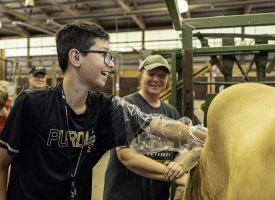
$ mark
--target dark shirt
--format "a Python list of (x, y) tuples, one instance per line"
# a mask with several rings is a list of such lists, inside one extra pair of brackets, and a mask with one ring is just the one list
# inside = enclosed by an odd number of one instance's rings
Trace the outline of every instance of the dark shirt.
[[(110, 160), (109, 160), (105, 176), (105, 182), (103, 199), (106, 200), (169, 200), (169, 191), (171, 183), (166, 181), (162, 181), (154, 180), (140, 176), (136, 174), (129, 170), (123, 165), (121, 163), (117, 157), (116, 150), (112, 149), (110, 152)], [(125, 101), (126, 100), (133, 104), (138, 106), (143, 112), (148, 113), (154, 113), (163, 114), (171, 118), (176, 120), (180, 118), (180, 116), (176, 108), (171, 105), (165, 103), (161, 101), (161, 105), (157, 108), (150, 106), (142, 96), (138, 93), (134, 93), (125, 97)], [(162, 162), (166, 161), (173, 160), (176, 152), (170, 151), (162, 151), (160, 152), (147, 152), (145, 155), (157, 161)]]
[[(7, 194), (8, 200), (65, 200), (69, 198), (72, 179), (71, 174), (75, 172), (75, 180), (77, 192), (77, 199), (86, 200), (91, 200), (92, 176), (92, 168), (106, 151), (118, 145), (125, 145), (128, 140), (126, 136), (127, 130), (127, 126), (123, 126), (128, 109), (126, 104), (121, 104), (112, 96), (92, 91), (87, 99), (87, 108), (85, 113), (78, 115), (71, 109), (62, 96), (62, 85), (60, 84), (55, 88), (33, 91), (27, 91), (22, 93), (17, 99), (10, 113), (0, 139), (0, 146), (7, 149), (9, 154), (13, 156), (13, 160), (11, 166), (10, 179)], [(137, 116), (128, 115), (126, 119), (130, 121), (131, 131), (138, 132), (141, 126), (136, 120), (138, 119), (144, 126), (149, 124)]]

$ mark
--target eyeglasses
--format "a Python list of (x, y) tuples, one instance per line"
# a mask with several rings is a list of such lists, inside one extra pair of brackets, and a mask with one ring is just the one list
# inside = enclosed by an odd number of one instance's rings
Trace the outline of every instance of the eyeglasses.
[(112, 56), (110, 52), (98, 50), (80, 50), (80, 52), (87, 53), (101, 53), (104, 58), (104, 62), (107, 66), (108, 65), (112, 62), (114, 62), (113, 56)]

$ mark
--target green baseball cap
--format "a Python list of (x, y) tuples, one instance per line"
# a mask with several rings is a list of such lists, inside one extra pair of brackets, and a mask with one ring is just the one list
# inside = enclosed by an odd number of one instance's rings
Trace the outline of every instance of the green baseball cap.
[(143, 68), (147, 70), (151, 70), (157, 67), (161, 67), (162, 66), (166, 68), (170, 73), (171, 69), (171, 68), (166, 59), (160, 55), (149, 55), (151, 56), (147, 56), (139, 66), (139, 70), (140, 72)]

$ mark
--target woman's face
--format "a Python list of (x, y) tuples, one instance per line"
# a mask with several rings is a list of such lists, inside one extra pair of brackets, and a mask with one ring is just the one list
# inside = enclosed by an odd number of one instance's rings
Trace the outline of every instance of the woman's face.
[(159, 96), (163, 91), (167, 89), (168, 85), (169, 77), (170, 73), (163, 67), (158, 67), (151, 70), (144, 70), (141, 75), (140, 80), (140, 86), (142, 91), (150, 95), (157, 95)]

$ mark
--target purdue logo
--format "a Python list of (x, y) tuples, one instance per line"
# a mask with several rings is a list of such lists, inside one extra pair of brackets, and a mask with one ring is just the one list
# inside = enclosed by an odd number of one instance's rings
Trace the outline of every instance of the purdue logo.
[(94, 145), (96, 138), (94, 131), (91, 132), (91, 133), (88, 131), (79, 131), (81, 132), (72, 131), (70, 130), (68, 134), (68, 142), (67, 140), (66, 139), (67, 131), (64, 132), (63, 130), (51, 129), (49, 133), (48, 139), (47, 142), (47, 146), (57, 145), (60, 147), (68, 147), (68, 143), (69, 141), (71, 147), (76, 148), (78, 148), (84, 146), (84, 147), (87, 146), (88, 147), (87, 152), (91, 152), (91, 150)]

